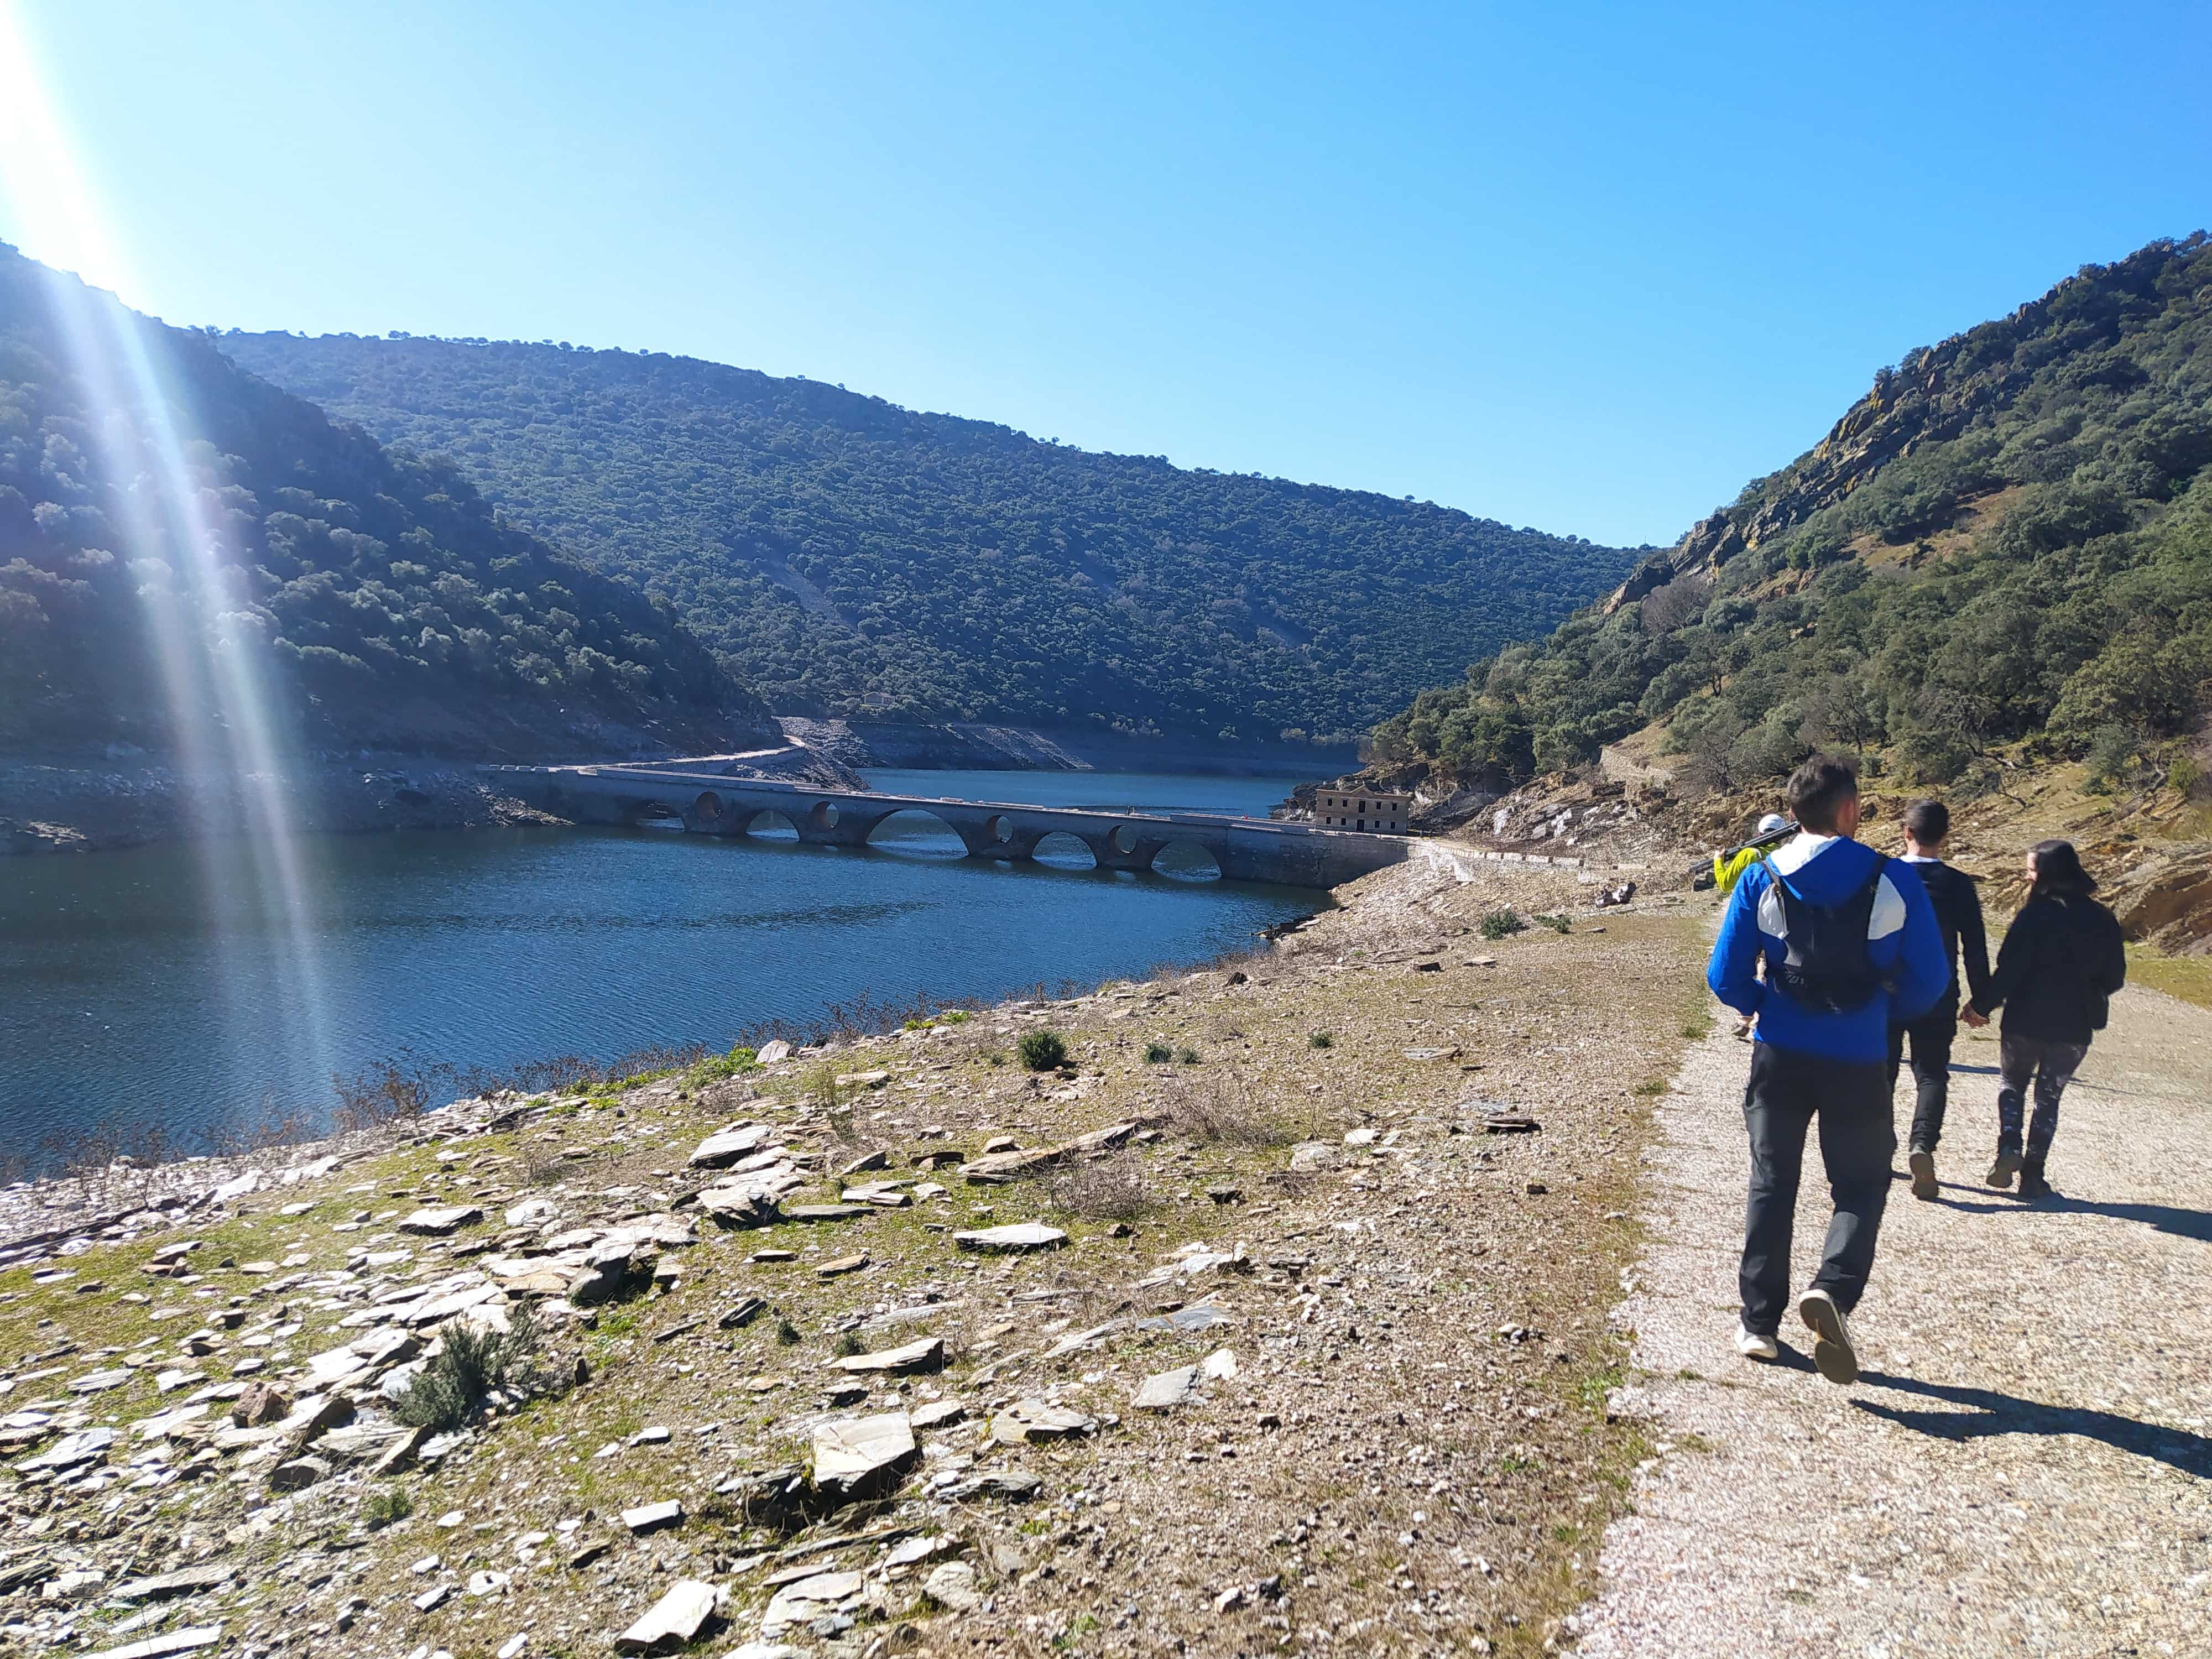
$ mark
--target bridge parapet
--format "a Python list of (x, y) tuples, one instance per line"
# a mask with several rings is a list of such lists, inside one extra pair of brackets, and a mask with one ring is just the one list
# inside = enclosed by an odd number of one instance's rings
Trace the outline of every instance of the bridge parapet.
[(803, 843), (839, 847), (863, 847), (881, 823), (899, 811), (927, 812), (948, 825), (972, 858), (1031, 860), (1044, 838), (1056, 832), (1072, 835), (1088, 847), (1100, 868), (1144, 872), (1175, 843), (1194, 843), (1211, 855), (1224, 878), (1318, 888), (1332, 887), (1407, 857), (1403, 837), (1316, 829), (1301, 824), (1199, 813), (1127, 813), (827, 789), (795, 783), (680, 771), (657, 764), (649, 768), (605, 766), (488, 768), (507, 787), (550, 812), (578, 822), (615, 824), (674, 818), (689, 832), (728, 836), (750, 834), (764, 813), (778, 813), (793, 825)]

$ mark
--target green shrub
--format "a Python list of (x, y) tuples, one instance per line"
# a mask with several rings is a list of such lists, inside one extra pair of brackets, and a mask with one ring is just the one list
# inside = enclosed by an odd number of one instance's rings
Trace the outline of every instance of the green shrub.
[(787, 1317), (780, 1316), (775, 1328), (776, 1339), (781, 1345), (788, 1346), (799, 1343), (803, 1339), (801, 1332)]
[(2207, 775), (2204, 766), (2192, 756), (2184, 755), (2173, 762), (2168, 769), (2166, 781), (2169, 787), (2185, 798), (2196, 798), (2205, 791)]
[(1060, 1069), (1068, 1061), (1068, 1051), (1064, 1038), (1054, 1030), (1048, 1028), (1027, 1032), (1018, 1042), (1018, 1052), (1024, 1066), (1033, 1073)]
[(1530, 920), (1534, 925), (1548, 928), (1563, 937), (1571, 932), (1571, 919), (1564, 914), (1548, 915), (1539, 915), (1532, 916)]
[(1156, 1041), (1146, 1043), (1144, 1054), (1145, 1061), (1148, 1064), (1163, 1064), (1173, 1060), (1173, 1051), (1169, 1045)]
[(1482, 935), (1486, 939), (1496, 941), (1523, 930), (1526, 925), (1518, 914), (1510, 908), (1493, 911), (1485, 915), (1480, 925)]
[(486, 1392), (494, 1388), (528, 1394), (545, 1391), (546, 1383), (530, 1364), (539, 1346), (538, 1332), (528, 1304), (520, 1304), (510, 1312), (507, 1331), (456, 1322), (444, 1329), (442, 1351), (421, 1370), (393, 1407), (393, 1415), (403, 1424), (447, 1431), (459, 1428), (476, 1413)]
[(1179, 1063), (1187, 1066), (1200, 1064), (1200, 1055), (1194, 1048), (1184, 1047), (1178, 1051), (1176, 1057)]
[(1326, 1030), (1317, 1030), (1310, 1034), (1309, 1045), (1313, 1049), (1328, 1049), (1333, 1047), (1334, 1041), (1333, 1035)]

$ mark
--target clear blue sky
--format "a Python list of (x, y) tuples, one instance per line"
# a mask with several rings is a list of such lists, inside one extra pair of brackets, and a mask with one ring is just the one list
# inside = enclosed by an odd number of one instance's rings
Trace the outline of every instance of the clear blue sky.
[[(1093, 447), (1411, 495), (1600, 541), (1662, 542), (1818, 439), (1881, 365), (2035, 295), (2077, 267), (2212, 222), (2212, 5), (1784, 6), (914, 5), (322, 4), (312, 0), (21, 0), (18, 20), (120, 252), (106, 276), (131, 303), (178, 324), (539, 338), (665, 350), (817, 379)], [(64, 247), (0, 197), (0, 237), (66, 265)]]

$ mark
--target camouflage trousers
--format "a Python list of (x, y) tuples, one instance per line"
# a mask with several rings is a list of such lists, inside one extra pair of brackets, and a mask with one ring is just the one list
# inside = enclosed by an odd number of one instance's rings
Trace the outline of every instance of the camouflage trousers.
[[(2051, 1042), (2007, 1033), (2002, 1036), (2000, 1055), (2001, 1085), (1998, 1096), (1999, 1151), (2023, 1154), (2029, 1162), (2039, 1164), (2046, 1156), (2055, 1133), (2061, 1097), (2088, 1052), (2088, 1044)], [(2023, 1147), (2023, 1112), (2032, 1086), (2033, 1113), (2027, 1126)]]

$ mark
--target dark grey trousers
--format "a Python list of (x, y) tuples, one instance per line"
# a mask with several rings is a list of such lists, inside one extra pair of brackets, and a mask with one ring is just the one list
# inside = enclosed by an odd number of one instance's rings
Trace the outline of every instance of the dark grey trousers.
[[(2061, 1097), (2088, 1052), (2088, 1045), (2045, 1041), (2003, 1032), (2000, 1049), (2001, 1086), (1998, 1093), (1999, 1152), (2024, 1152), (2027, 1161), (2039, 1167), (2044, 1162), (2055, 1133)], [(2033, 1079), (2033, 1111), (2022, 1136), (2025, 1100)]]
[(1751, 1159), (1745, 1243), (1739, 1279), (1743, 1324), (1754, 1334), (1774, 1334), (1790, 1303), (1791, 1247), (1805, 1141), (1817, 1119), (1820, 1151), (1835, 1208), (1813, 1285), (1826, 1290), (1847, 1313), (1857, 1304), (1869, 1273), (1891, 1182), (1891, 1164), (1896, 1148), (1888, 1067), (1883, 1061), (1838, 1061), (1761, 1043), (1754, 1043), (1744, 1108)]

